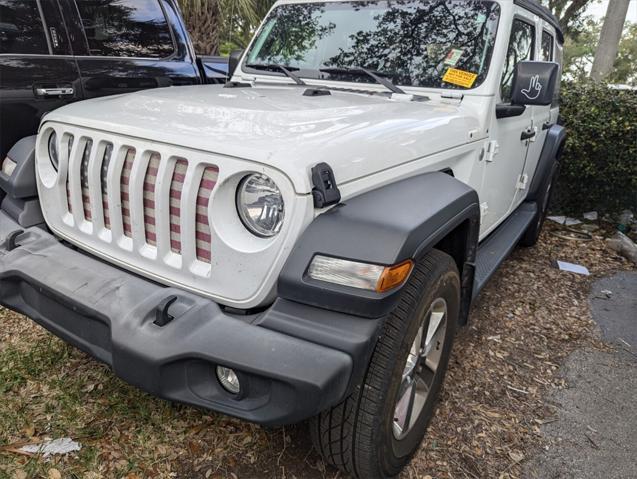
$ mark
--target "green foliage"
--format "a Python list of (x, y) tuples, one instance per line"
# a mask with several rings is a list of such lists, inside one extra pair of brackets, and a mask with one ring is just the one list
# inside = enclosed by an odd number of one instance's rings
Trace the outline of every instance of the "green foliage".
[(196, 51), (200, 54), (213, 54), (220, 53), (228, 55), (230, 51), (239, 48), (245, 48), (262, 19), (274, 3), (274, 0), (178, 0)]
[(590, 18), (586, 22), (586, 27), (576, 34), (567, 36), (565, 40), (564, 49), (564, 71), (569, 77), (575, 81), (580, 81), (588, 78), (595, 54), (601, 30), (601, 21), (596, 21)]
[(562, 169), (554, 205), (555, 209), (573, 213), (594, 210), (601, 212), (615, 212), (625, 208), (637, 209), (637, 91), (619, 91), (606, 86), (585, 81), (563, 85), (561, 115), (569, 136), (562, 160)]
[(637, 23), (631, 23), (625, 29), (620, 42), (618, 56), (614, 64), (614, 68), (609, 77), (609, 82), (614, 83), (627, 83), (637, 86)]
[[(564, 52), (564, 69), (569, 78), (575, 81), (579, 81), (588, 78), (596, 51), (602, 26), (602, 21), (597, 21), (589, 17), (584, 23), (582, 29), (575, 34), (566, 37)], [(627, 23), (619, 45), (618, 54), (614, 64), (614, 68), (607, 80), (613, 84), (628, 84), (637, 85), (637, 23)]]

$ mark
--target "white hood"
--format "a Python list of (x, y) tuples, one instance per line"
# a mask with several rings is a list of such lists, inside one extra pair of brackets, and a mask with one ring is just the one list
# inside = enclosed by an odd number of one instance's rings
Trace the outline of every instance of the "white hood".
[(413, 102), (362, 93), (332, 91), (330, 96), (303, 96), (306, 88), (294, 86), (262, 86), (250, 88), (224, 88), (220, 86), (197, 86), (150, 90), (122, 96), (101, 98), (72, 104), (49, 114), (46, 119), (95, 129), (157, 142), (172, 144), (266, 164), (278, 169), (289, 177), (298, 193), (310, 193), (311, 187), (309, 171), (316, 163), (325, 162), (331, 165), (340, 184), (472, 141), (469, 132), (476, 132), (479, 126), (476, 116), (466, 107), (431, 101)]

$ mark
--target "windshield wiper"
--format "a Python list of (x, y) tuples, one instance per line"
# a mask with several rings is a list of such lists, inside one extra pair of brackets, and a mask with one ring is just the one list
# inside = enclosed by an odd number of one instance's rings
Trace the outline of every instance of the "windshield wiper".
[(394, 93), (405, 95), (406, 93), (387, 79), (382, 77), (378, 72), (360, 67), (327, 67), (325, 68), (319, 69), (320, 72), (334, 74), (344, 74), (365, 75), (370, 77), (376, 81), (377, 83), (382, 85)]
[(306, 86), (308, 85), (304, 81), (290, 70), (299, 70), (299, 68), (287, 66), (279, 64), (246, 64), (246, 67), (259, 70), (267, 70), (271, 71), (274, 70), (279, 71), (283, 73), (288, 77), (292, 79), (297, 85)]

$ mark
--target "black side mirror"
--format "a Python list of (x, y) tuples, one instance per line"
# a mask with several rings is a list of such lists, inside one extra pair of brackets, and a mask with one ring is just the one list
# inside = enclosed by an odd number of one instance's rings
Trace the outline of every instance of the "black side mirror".
[(235, 72), (244, 53), (244, 50), (235, 50), (230, 53), (228, 64), (228, 78), (231, 79)]
[(557, 63), (533, 61), (524, 61), (518, 63), (515, 69), (512, 90), (512, 105), (533, 105), (546, 106), (552, 103), (559, 78), (559, 66)]

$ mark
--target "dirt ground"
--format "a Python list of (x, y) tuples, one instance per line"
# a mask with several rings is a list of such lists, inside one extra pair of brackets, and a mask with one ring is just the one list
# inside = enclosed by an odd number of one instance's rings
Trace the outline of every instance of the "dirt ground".
[(602, 337), (615, 347), (609, 351), (601, 351), (587, 348), (576, 351), (568, 357), (560, 372), (569, 387), (551, 391), (548, 401), (554, 406), (555, 419), (541, 428), (544, 437), (548, 442), (537, 456), (526, 465), (522, 475), (531, 479), (631, 479), (636, 476), (637, 436), (637, 272), (623, 272), (595, 281), (589, 300), (591, 307), (593, 319), (598, 326)]
[[(108, 369), (16, 314), (0, 309), (0, 478), (154, 478), (326, 478), (341, 477), (338, 472), (325, 466), (313, 450), (304, 426), (268, 430), (229, 418), (152, 398), (116, 379)], [(596, 337), (587, 297), (592, 280), (618, 271), (635, 269), (625, 260), (608, 250), (600, 236), (589, 242), (577, 242), (554, 237), (551, 225), (536, 248), (517, 250), (489, 284), (473, 309), (470, 325), (459, 334), (438, 410), (424, 443), (403, 478), (522, 478), (525, 464), (547, 445), (541, 427), (554, 421), (555, 410), (549, 395), (568, 386), (559, 368), (567, 356), (580, 348), (607, 353), (612, 347)], [(20, 446), (68, 436), (82, 444), (80, 452), (50, 459), (19, 453)], [(593, 275), (588, 277), (559, 271), (553, 265), (557, 259), (586, 265)]]

